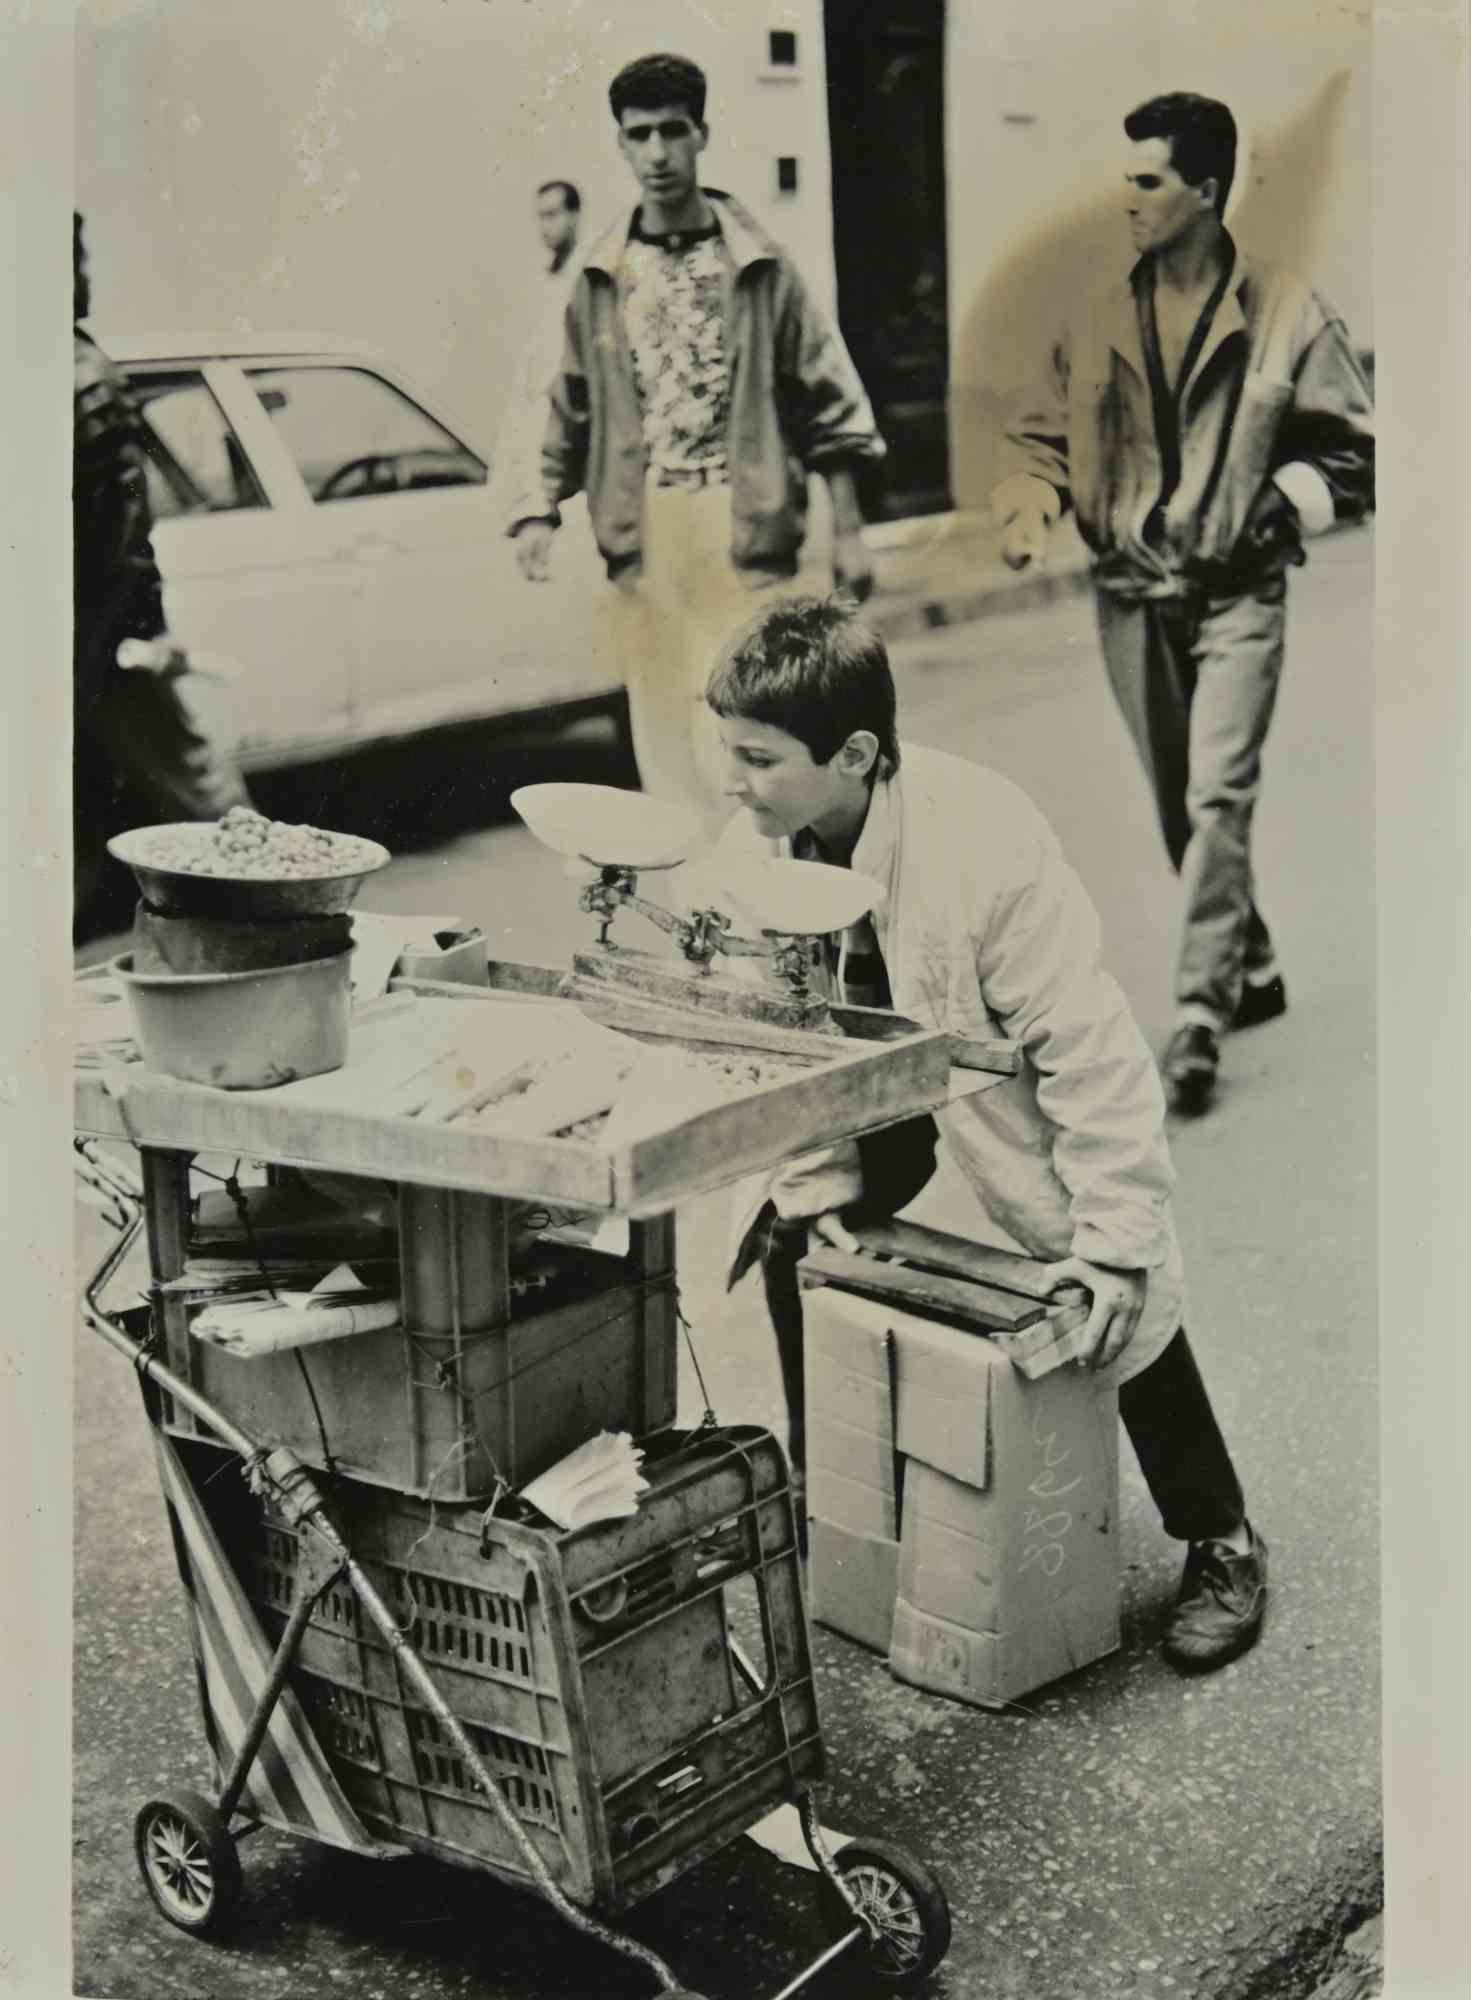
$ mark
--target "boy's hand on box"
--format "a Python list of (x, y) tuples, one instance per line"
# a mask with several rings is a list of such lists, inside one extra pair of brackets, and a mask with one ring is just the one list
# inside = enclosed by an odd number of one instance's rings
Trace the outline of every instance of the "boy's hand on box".
[(838, 1211), (833, 1210), (813, 1218), (809, 1226), (810, 1239), (817, 1244), (823, 1244), (849, 1255), (864, 1255), (863, 1246), (843, 1222)]
[(1073, 1256), (1045, 1268), (1049, 1291), (1054, 1293), (1069, 1285), (1080, 1285), (1091, 1295), (1091, 1314), (1081, 1337), (1079, 1358), (1095, 1369), (1107, 1366), (1123, 1352), (1135, 1333), (1146, 1297), (1147, 1277), (1144, 1271), (1111, 1269)]

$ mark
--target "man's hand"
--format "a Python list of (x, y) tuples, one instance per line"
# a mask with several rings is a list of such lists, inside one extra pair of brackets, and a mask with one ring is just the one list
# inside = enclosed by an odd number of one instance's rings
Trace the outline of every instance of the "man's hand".
[(539, 582), (548, 580), (550, 550), (555, 530), (550, 522), (543, 520), (533, 520), (521, 523), (513, 537), (517, 559), (524, 577), (529, 581)]
[(1301, 528), (1297, 511), (1288, 496), (1269, 478), (1257, 494), (1244, 523), (1238, 546), (1258, 562), (1280, 557), (1288, 564), (1301, 565), (1306, 559), (1302, 546)]
[(1081, 1359), (1096, 1369), (1105, 1367), (1123, 1352), (1135, 1333), (1146, 1297), (1147, 1277), (1144, 1271), (1113, 1270), (1073, 1256), (1047, 1267), (1044, 1274), (1050, 1293), (1069, 1285), (1082, 1286), (1091, 1296), (1091, 1313), (1083, 1334)]
[(1001, 544), (1002, 557), (1008, 567), (1015, 571), (1024, 570), (1034, 565), (1040, 569), (1045, 563), (1049, 523), (1045, 512), (1041, 507), (1021, 509), (1008, 520), (1003, 529)]
[(860, 531), (856, 528), (835, 534), (833, 550), (834, 587), (845, 592), (861, 605), (873, 592), (874, 576), (872, 557)]
[(116, 663), (121, 670), (153, 673), (162, 679), (173, 679), (193, 669), (189, 653), (166, 632), (152, 639), (127, 638), (120, 642), (116, 651)]
[(840, 1211), (831, 1210), (812, 1219), (809, 1225), (809, 1238), (813, 1243), (826, 1245), (849, 1255), (865, 1255), (863, 1246), (842, 1221)]

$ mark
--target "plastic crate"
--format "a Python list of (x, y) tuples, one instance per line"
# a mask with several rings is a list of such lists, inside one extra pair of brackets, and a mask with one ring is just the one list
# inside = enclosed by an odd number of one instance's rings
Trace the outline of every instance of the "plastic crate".
[[(652, 1483), (635, 1517), (564, 1534), (343, 1482), (332, 1501), (351, 1546), (502, 1787), (556, 1879), (576, 1901), (614, 1911), (653, 1891), (821, 1777), (822, 1755), (788, 1474), (781, 1450), (767, 1432), (748, 1427), (664, 1436), (644, 1468)], [(525, 1870), (469, 1771), (399, 1675), (392, 1651), (364, 1616), (348, 1582), (340, 1579), (316, 1602), (291, 1680), (346, 1794), (370, 1830), (520, 1882)], [(200, 1476), (202, 1489), (269, 1640), (277, 1641), (292, 1603), (298, 1560), (296, 1531), (229, 1481)], [(735, 1667), (735, 1635), (758, 1669), (758, 1690)]]
[[(403, 1325), (246, 1360), (191, 1337), (192, 1307), (165, 1293), (156, 1295), (169, 1365), (247, 1433), (292, 1448), (306, 1463), (444, 1502), (489, 1497), (499, 1481), (521, 1486), (600, 1428), (625, 1429), (640, 1437), (673, 1423), (677, 1392), (677, 1327), (672, 1226), (664, 1219), (631, 1226), (630, 1254), (624, 1260), (560, 1247), (546, 1251), (549, 1287), (517, 1296), (507, 1260), (507, 1204), (495, 1198), (405, 1185), (397, 1188)], [(154, 1276), (165, 1281), (181, 1271), (189, 1246), (187, 1165), (152, 1160)], [(208, 1435), (181, 1411), (168, 1420), (176, 1436)]]

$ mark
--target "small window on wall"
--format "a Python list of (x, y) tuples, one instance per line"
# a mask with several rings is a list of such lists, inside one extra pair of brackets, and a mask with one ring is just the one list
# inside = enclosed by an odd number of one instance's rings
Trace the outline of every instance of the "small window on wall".
[(450, 486), (483, 485), (488, 475), (485, 462), (384, 378), (360, 367), (290, 366), (249, 370), (252, 386), (280, 434), (314, 500), (324, 503)]
[(145, 467), (151, 513), (155, 520), (264, 507), (264, 495), (229, 420), (198, 371), (142, 372), (130, 380), (145, 426)]
[(800, 78), (799, 53), (799, 39), (796, 32), (784, 29), (770, 29), (765, 34), (764, 64), (760, 73), (762, 81), (770, 83), (796, 83)]
[(779, 156), (776, 161), (778, 193), (786, 195), (794, 194), (798, 191), (799, 181), (798, 162), (796, 158), (791, 156)]

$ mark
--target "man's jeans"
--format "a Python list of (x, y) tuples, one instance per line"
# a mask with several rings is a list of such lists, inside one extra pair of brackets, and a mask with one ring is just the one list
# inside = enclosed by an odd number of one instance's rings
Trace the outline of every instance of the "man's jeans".
[(1244, 978), (1260, 977), (1273, 965), (1273, 946), (1255, 902), (1249, 835), (1260, 779), (1262, 749), (1275, 704), (1284, 650), (1285, 584), (1275, 578), (1250, 595), (1199, 600), (1131, 601), (1097, 591), (1099, 629), (1109, 678), (1152, 785), (1167, 851), (1182, 880), (1186, 907), (1175, 985), (1178, 1019), (1226, 1032), (1235, 1014)]
[(730, 802), (723, 797), (714, 723), (704, 703), (705, 685), (727, 641), (778, 594), (829, 586), (810, 575), (792, 578), (736, 571), (730, 559), (731, 527), (730, 487), (722, 482), (699, 488), (663, 487), (652, 473), (645, 484), (642, 561), (614, 585), (615, 643), (628, 693), (632, 740), (642, 786), (647, 793), (686, 808), (711, 838), (731, 814)]

